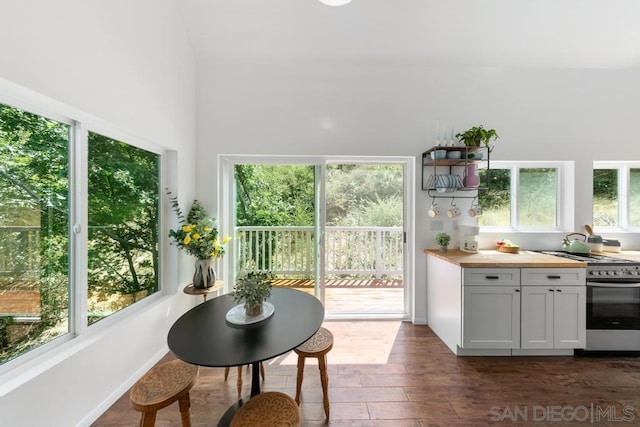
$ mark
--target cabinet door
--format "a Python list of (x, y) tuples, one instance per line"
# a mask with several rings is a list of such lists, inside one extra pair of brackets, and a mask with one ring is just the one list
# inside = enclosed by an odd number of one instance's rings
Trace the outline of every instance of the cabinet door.
[(462, 347), (472, 349), (511, 349), (520, 347), (520, 286), (463, 286)]
[(522, 286), (522, 303), (521, 308), (522, 312), (521, 323), (521, 344), (522, 348), (535, 349), (550, 349), (554, 347), (554, 289), (547, 286)]
[(586, 338), (586, 286), (556, 286), (554, 294), (554, 348), (585, 348)]

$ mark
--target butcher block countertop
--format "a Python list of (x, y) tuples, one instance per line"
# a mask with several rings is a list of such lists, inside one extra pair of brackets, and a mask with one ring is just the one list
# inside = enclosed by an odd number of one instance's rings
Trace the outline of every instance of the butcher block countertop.
[(625, 250), (619, 253), (607, 252), (605, 252), (599, 253), (597, 254), (602, 255), (614, 257), (626, 259), (634, 261), (639, 261), (640, 263), (640, 251), (636, 250)]
[(435, 250), (424, 250), (426, 254), (434, 256), (464, 268), (586, 268), (586, 263), (571, 260), (549, 255), (523, 250), (519, 254), (504, 253), (493, 250), (482, 250), (478, 253), (468, 253), (458, 250), (449, 250), (445, 253)]

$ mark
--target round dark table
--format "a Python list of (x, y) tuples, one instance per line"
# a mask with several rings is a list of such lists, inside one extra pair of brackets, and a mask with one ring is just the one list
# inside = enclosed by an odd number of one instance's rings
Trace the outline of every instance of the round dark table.
[(168, 334), (168, 347), (179, 359), (195, 365), (213, 367), (228, 367), (252, 364), (252, 376), (251, 397), (260, 394), (259, 363), (290, 351), (306, 341), (319, 329), (324, 319), (324, 308), (320, 301), (312, 295), (293, 289), (273, 288), (271, 297), (266, 300), (274, 306), (274, 315), (256, 324), (243, 326), (230, 324), (226, 319), (226, 313), (236, 305), (231, 294), (216, 297), (193, 308), (180, 317), (172, 326)]

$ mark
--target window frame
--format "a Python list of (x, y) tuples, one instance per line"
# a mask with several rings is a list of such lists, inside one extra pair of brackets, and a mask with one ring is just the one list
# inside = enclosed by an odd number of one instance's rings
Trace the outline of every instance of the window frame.
[[(0, 378), (7, 379), (5, 387), (14, 387), (16, 380), (23, 382), (68, 356), (69, 346), (78, 345), (77, 349), (83, 348), (87, 340), (113, 327), (132, 315), (140, 311), (176, 290), (177, 286), (169, 286), (167, 278), (177, 278), (177, 270), (170, 263), (177, 264), (177, 253), (169, 248), (168, 233), (168, 213), (170, 208), (164, 196), (164, 189), (174, 187), (178, 177), (170, 172), (170, 167), (177, 166), (177, 154), (168, 148), (135, 136), (106, 121), (102, 120), (8, 81), (0, 79), (0, 103), (33, 114), (65, 124), (69, 126), (68, 165), (69, 235), (69, 296), (68, 320), (69, 328), (67, 332), (0, 365)], [(158, 253), (159, 259), (158, 280), (158, 291), (106, 317), (99, 322), (88, 325), (87, 316), (88, 279), (87, 275), (88, 221), (88, 132), (93, 132), (159, 155)]]
[[(608, 226), (598, 225), (593, 227), (599, 230), (604, 230), (608, 232), (640, 232), (640, 225), (634, 226), (630, 224), (630, 203), (629, 203), (631, 179), (631, 169), (640, 169), (640, 161), (593, 161), (593, 170), (600, 169), (614, 169), (618, 171), (617, 176), (618, 196), (618, 225), (614, 226)], [(591, 221), (593, 221), (593, 175), (592, 178), (591, 190), (592, 202), (592, 210)]]
[[(574, 163), (570, 161), (508, 161), (492, 160), (489, 174), (494, 169), (510, 169), (510, 226), (490, 226), (484, 225), (480, 226), (480, 232), (491, 233), (497, 232), (510, 233), (516, 232), (537, 233), (557, 232), (573, 228), (573, 217), (574, 211), (573, 207), (574, 169)], [(556, 225), (545, 227), (524, 227), (519, 225), (519, 212), (518, 199), (520, 187), (520, 177), (519, 173), (521, 169), (553, 169), (557, 169), (556, 184), (557, 191), (556, 196), (557, 205), (556, 214)]]

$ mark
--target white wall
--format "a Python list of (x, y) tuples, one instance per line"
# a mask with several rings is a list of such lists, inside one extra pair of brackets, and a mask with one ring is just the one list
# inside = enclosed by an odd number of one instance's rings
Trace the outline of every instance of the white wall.
[[(206, 165), (218, 154), (357, 155), (415, 155), (418, 166), (421, 153), (435, 143), (436, 119), (458, 132), (478, 123), (496, 129), (501, 136), (495, 147), (492, 160), (575, 160), (576, 178), (575, 198), (576, 202), (575, 227), (591, 222), (591, 166), (593, 160), (640, 160), (637, 147), (640, 123), (635, 116), (640, 100), (640, 73), (636, 70), (598, 70), (443, 68), (403, 65), (348, 63), (269, 63), (258, 61), (223, 61), (209, 58), (198, 63), (198, 182), (214, 188), (215, 171)], [(435, 247), (427, 211), (431, 201), (418, 189), (416, 196), (416, 320), (426, 320), (426, 259), (421, 250)], [(517, 240), (527, 248), (559, 248), (563, 233), (519, 236)], [(198, 194), (209, 205), (215, 204), (215, 192), (198, 186)], [(640, 247), (638, 236), (625, 236), (626, 247)], [(454, 220), (439, 217), (448, 231), (453, 230)], [(487, 236), (483, 243), (488, 246), (498, 236)]]
[[(23, 0), (18, 2), (3, 1), (0, 7), (2, 18), (0, 29), (0, 78), (24, 86), (37, 94), (33, 99), (45, 96), (114, 126), (124, 133), (177, 152), (178, 169), (171, 172), (179, 177), (178, 192), (183, 203), (195, 197), (194, 151), (195, 141), (195, 60), (173, 2), (169, 0), (120, 0), (102, 1), (69, 0), (49, 1)], [(17, 368), (0, 378), (0, 426), (61, 426), (86, 425), (99, 415), (166, 350), (166, 333), (176, 317), (195, 301), (177, 290), (190, 280), (184, 268), (178, 283), (171, 283), (172, 291), (127, 317), (126, 321), (80, 337), (42, 358), (46, 367), (36, 361)]]

